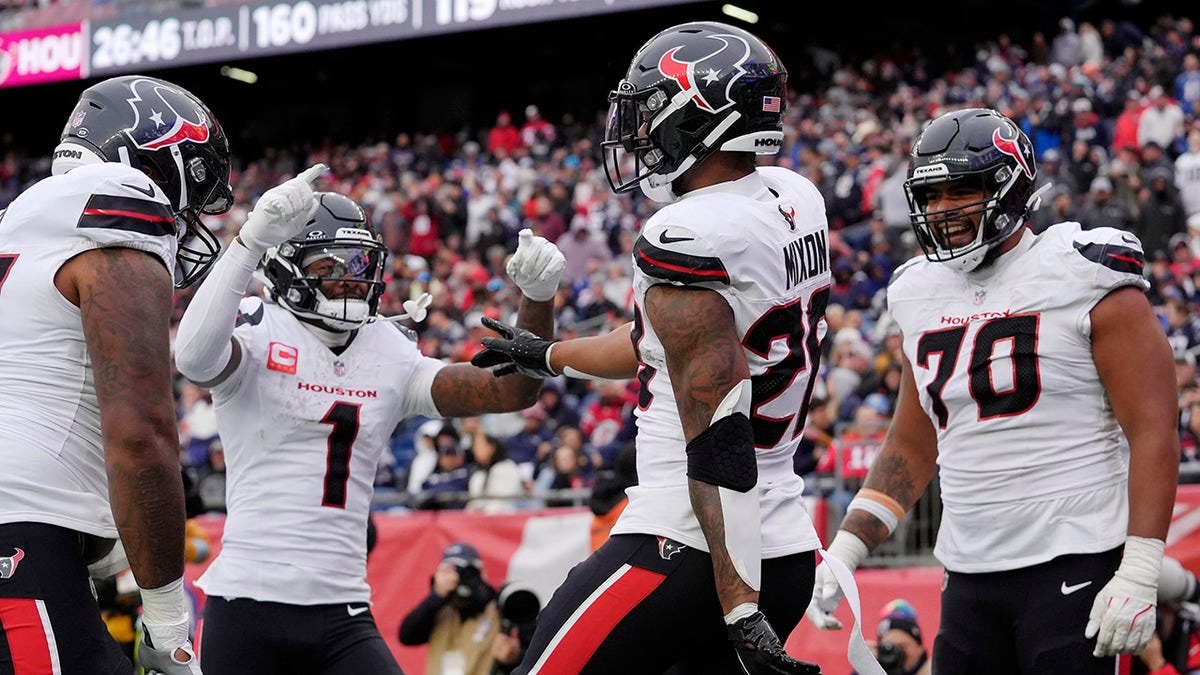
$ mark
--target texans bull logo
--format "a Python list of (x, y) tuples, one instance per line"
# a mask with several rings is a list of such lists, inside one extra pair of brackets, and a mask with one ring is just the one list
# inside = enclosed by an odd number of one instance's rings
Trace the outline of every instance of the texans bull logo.
[(208, 142), (210, 131), (208, 117), (191, 99), (180, 91), (162, 83), (147, 79), (132, 81), (130, 88), (132, 96), (128, 100), (135, 113), (135, 123), (128, 133), (139, 149), (156, 150), (190, 141), (201, 143)]
[[(733, 83), (746, 73), (742, 66), (750, 56), (750, 45), (742, 38), (734, 35), (722, 34), (710, 36), (712, 50), (706, 54), (680, 54), (687, 46), (674, 47), (665, 52), (659, 60), (658, 69), (665, 76), (676, 81), (682, 90), (688, 93), (696, 106), (703, 110), (714, 113), (734, 105), (729, 93)], [(720, 68), (713, 66), (715, 57), (728, 50), (733, 54), (741, 53), (732, 60), (735, 66), (728, 72), (722, 72)], [(722, 63), (730, 60), (722, 57)], [(685, 60), (697, 56), (694, 60)]]
[(23, 559), (25, 555), (23, 550), (19, 548), (15, 548), (14, 554), (10, 556), (0, 557), (0, 579), (8, 579), (12, 577), (16, 569), (19, 562)]
[(1017, 130), (1006, 125), (1002, 128), (1012, 133), (1011, 138), (1001, 133), (1001, 128), (994, 129), (992, 136), (992, 142), (999, 151), (1014, 158), (1023, 171), (1030, 179), (1034, 178), (1031, 158), (1026, 156), (1020, 140), (1020, 136)]

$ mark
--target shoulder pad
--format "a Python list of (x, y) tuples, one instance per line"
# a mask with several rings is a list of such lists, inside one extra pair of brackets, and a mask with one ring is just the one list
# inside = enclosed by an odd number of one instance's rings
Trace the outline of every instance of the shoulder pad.
[(91, 228), (135, 232), (152, 236), (175, 236), (175, 218), (163, 193), (144, 173), (120, 164), (107, 163), (79, 167), (64, 176), (80, 181), (80, 189), (90, 192), (76, 225), (80, 229)]
[(891, 287), (900, 277), (904, 273), (918, 265), (926, 259), (922, 256), (918, 255), (903, 263), (893, 271), (893, 273), (887, 285)]
[(418, 344), (418, 335), (415, 330), (395, 322), (389, 322), (405, 337), (413, 343)]
[(695, 231), (685, 226), (671, 225), (654, 228), (646, 227), (635, 243), (633, 257), (640, 270), (649, 277), (676, 284), (713, 283), (730, 284), (730, 276), (722, 260), (710, 244)]
[(1118, 273), (1143, 275), (1146, 260), (1143, 247), (1138, 237), (1130, 232), (1106, 227), (1089, 230), (1082, 230), (1075, 233), (1072, 244), (1076, 252), (1087, 260), (1104, 266)]

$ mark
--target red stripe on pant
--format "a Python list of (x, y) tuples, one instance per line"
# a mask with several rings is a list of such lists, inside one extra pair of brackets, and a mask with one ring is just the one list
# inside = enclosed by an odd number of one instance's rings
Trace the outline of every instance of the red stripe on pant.
[(535, 672), (546, 673), (578, 673), (617, 623), (652, 592), (666, 578), (662, 574), (635, 567), (628, 567), (584, 609), (583, 613), (558, 636), (550, 654)]
[(47, 627), (44, 623), (36, 600), (17, 598), (1, 598), (0, 603), (0, 629), (4, 633), (14, 666), (14, 675), (42, 675), (59, 672), (56, 668), (50, 652), (50, 640), (46, 634)]

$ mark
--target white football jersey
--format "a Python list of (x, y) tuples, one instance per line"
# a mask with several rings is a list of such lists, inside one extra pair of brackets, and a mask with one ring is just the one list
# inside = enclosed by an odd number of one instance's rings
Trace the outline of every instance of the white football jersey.
[[(763, 557), (770, 558), (816, 549), (820, 543), (801, 499), (804, 483), (793, 471), (793, 455), (800, 441), (826, 326), (823, 318), (830, 285), (827, 221), (822, 197), (809, 180), (787, 169), (763, 166), (747, 177), (691, 192), (654, 214), (645, 224), (634, 250), (635, 325), (633, 337), (640, 359), (637, 449), (638, 485), (628, 489), (629, 501), (612, 532), (658, 534), (706, 551), (708, 547), (691, 507), (687, 485), (686, 445), (662, 344), (642, 314), (647, 289), (658, 283), (708, 288), (723, 295), (732, 309), (753, 379), (751, 418), (757, 451)], [(758, 527), (759, 523), (731, 523), (729, 527)]]
[(236, 373), (211, 390), (227, 467), (226, 499), (228, 511), (220, 553), (196, 584), (209, 595), (302, 605), (369, 601), (370, 592), (366, 579), (366, 526), (378, 461), (399, 421), (413, 415), (439, 416), (430, 394), (433, 378), (444, 363), (421, 355), (415, 342), (396, 325), (374, 322), (363, 327), (345, 351), (336, 355), (284, 307), (257, 298), (243, 298), (234, 333), (244, 351)]
[(0, 523), (30, 521), (57, 525), (106, 538), (118, 536), (109, 506), (98, 401), (79, 310), (62, 296), (53, 280), (62, 263), (85, 251), (107, 247), (135, 248), (159, 257), (168, 270), (173, 270), (176, 245), (174, 216), (164, 195), (142, 172), (122, 164), (104, 163), (79, 167), (67, 173), (41, 180), (16, 198), (0, 217), (0, 383)]
[(937, 430), (943, 514), (934, 554), (951, 571), (970, 573), (1015, 569), (1041, 563), (1061, 555), (1106, 551), (1124, 542), (1128, 521), (1127, 468), (1122, 436), (1092, 358), (1089, 313), (1106, 294), (1122, 286), (1147, 287), (1141, 242), (1132, 234), (1106, 227), (1083, 231), (1078, 223), (1059, 223), (1038, 236), (1027, 230), (1019, 244), (986, 268), (967, 274), (918, 256), (896, 270), (888, 290), (888, 306), (904, 333), (903, 350), (912, 364), (921, 404)]

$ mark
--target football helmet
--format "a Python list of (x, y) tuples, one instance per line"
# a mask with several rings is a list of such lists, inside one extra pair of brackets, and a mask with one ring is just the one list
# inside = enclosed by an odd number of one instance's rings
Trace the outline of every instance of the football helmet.
[(221, 125), (202, 101), (181, 87), (160, 79), (137, 75), (109, 78), (84, 90), (64, 127), (54, 154), (52, 172), (57, 175), (83, 164), (116, 161), (144, 171), (165, 193), (175, 214), (178, 244), (175, 280), (177, 288), (189, 285), (203, 276), (221, 251), (219, 241), (201, 221), (201, 214), (217, 215), (226, 212), (234, 202), (230, 185), (230, 148)]
[[(385, 289), (383, 277), (387, 252), (380, 235), (375, 232), (361, 206), (345, 196), (330, 192), (317, 192), (318, 209), (301, 235), (267, 251), (263, 271), (270, 295), (300, 319), (337, 332), (345, 332), (359, 328), (375, 318), (380, 299)], [(321, 289), (322, 284), (328, 281), (339, 281), (366, 285), (363, 298), (327, 298)], [(323, 260), (332, 263), (307, 272), (307, 267)]]
[(783, 118), (786, 105), (786, 70), (772, 49), (762, 40), (740, 28), (716, 22), (692, 22), (666, 29), (649, 40), (635, 55), (626, 75), (609, 95), (610, 107), (602, 149), (607, 177), (613, 192), (624, 193), (639, 185), (648, 198), (662, 203), (677, 199), (670, 182), (717, 150), (777, 154), (783, 145)]
[[(993, 110), (973, 107), (945, 114), (928, 125), (913, 145), (907, 177), (904, 186), (910, 210), (910, 220), (918, 241), (928, 260), (953, 264), (963, 271), (971, 271), (1024, 223), (1036, 198), (1034, 187), (1037, 169), (1033, 145), (1013, 121)], [(926, 210), (928, 186), (960, 181), (963, 185), (981, 188), (982, 199), (954, 208), (931, 212)], [(945, 236), (944, 227), (952, 221), (977, 217), (978, 222), (975, 236), (971, 242), (955, 247)]]

